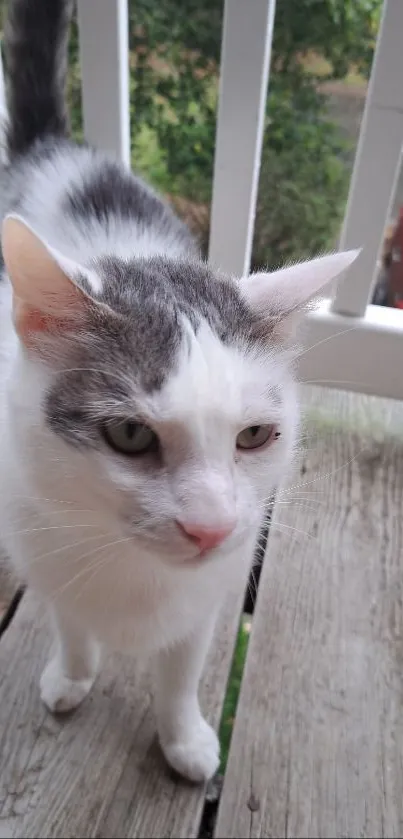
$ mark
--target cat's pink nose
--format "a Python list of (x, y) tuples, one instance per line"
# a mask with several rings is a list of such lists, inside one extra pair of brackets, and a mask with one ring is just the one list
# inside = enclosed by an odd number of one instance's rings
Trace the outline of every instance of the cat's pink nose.
[(197, 544), (201, 552), (207, 551), (219, 546), (232, 532), (235, 526), (235, 521), (230, 523), (225, 526), (218, 528), (208, 528), (196, 523), (184, 522), (177, 520), (177, 524), (190, 540)]

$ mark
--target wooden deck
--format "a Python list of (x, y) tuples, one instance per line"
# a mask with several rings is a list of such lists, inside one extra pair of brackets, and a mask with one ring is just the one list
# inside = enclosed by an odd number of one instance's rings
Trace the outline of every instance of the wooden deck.
[[(213, 831), (216, 837), (399, 837), (403, 835), (403, 405), (371, 398), (316, 389), (305, 391), (306, 437), (298, 475), (278, 498), (259, 590), (227, 769)], [(31, 596), (26, 596), (0, 642), (0, 837), (140, 837), (207, 836), (211, 827), (203, 817), (206, 790), (192, 788), (169, 775), (156, 748), (147, 677), (138, 678), (132, 661), (115, 656), (109, 660), (89, 700), (73, 717), (57, 722), (44, 711), (38, 698), (37, 681), (49, 643), (47, 631)], [(218, 725), (236, 635), (243, 592), (226, 606), (207, 667), (202, 692), (203, 704), (211, 721)]]

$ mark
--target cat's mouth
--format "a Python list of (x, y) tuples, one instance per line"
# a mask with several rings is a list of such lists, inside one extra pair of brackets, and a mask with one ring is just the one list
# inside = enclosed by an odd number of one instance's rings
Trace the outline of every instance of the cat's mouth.
[(183, 561), (180, 564), (181, 567), (190, 568), (198, 568), (206, 564), (210, 561), (214, 559), (217, 554), (217, 549), (210, 549), (208, 550), (201, 550), (197, 555)]
[(196, 545), (193, 545), (183, 539), (178, 537), (175, 531), (169, 533), (165, 530), (159, 534), (154, 528), (138, 530), (135, 525), (131, 522), (128, 529), (131, 537), (137, 546), (150, 553), (167, 560), (174, 564), (182, 565), (184, 563), (199, 563), (201, 556), (201, 552)]
[(248, 537), (248, 529), (240, 530), (236, 529), (219, 543), (205, 546), (182, 536), (175, 526), (171, 529), (167, 527), (159, 529), (155, 527), (145, 528), (138, 528), (132, 520), (129, 524), (130, 537), (140, 548), (175, 567), (196, 568), (215, 560), (220, 556), (224, 556), (233, 552), (234, 548)]

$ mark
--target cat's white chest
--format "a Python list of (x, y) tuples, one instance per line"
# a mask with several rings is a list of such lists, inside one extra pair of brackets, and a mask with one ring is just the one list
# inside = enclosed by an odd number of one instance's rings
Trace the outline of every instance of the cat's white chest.
[[(92, 634), (108, 647), (146, 656), (174, 643), (188, 633), (214, 606), (228, 586), (227, 562), (207, 563), (205, 568), (194, 569), (185, 574), (183, 569), (165, 567), (156, 561), (155, 557), (137, 549), (132, 541), (99, 531), (85, 522), (73, 526), (70, 514), (42, 517), (29, 515), (26, 507), (14, 508), (5, 531), (6, 546), (22, 576), (51, 604), (71, 615)], [(20, 524), (16, 527), (9, 527), (12, 519)]]

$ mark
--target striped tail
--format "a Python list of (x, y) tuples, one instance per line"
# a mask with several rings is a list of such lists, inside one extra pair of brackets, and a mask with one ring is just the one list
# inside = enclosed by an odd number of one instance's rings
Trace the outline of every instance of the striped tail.
[(7, 77), (8, 124), (6, 135), (8, 154), (11, 159), (27, 153), (35, 142), (50, 137), (66, 137), (70, 131), (65, 96), (67, 65), (69, 26), (73, 8), (73, 0), (9, 0), (8, 18), (5, 31), (5, 53)]

